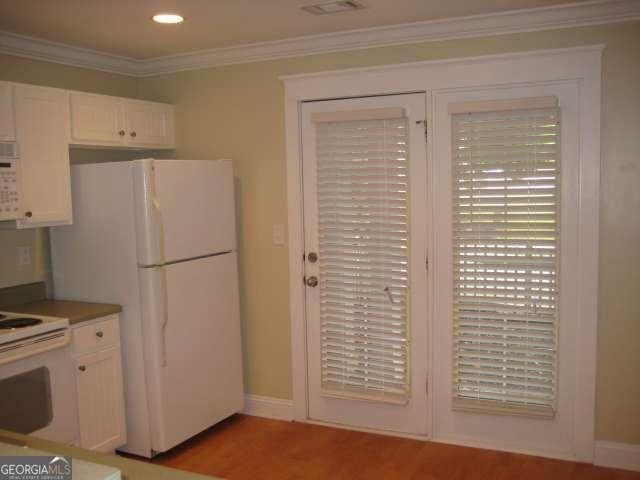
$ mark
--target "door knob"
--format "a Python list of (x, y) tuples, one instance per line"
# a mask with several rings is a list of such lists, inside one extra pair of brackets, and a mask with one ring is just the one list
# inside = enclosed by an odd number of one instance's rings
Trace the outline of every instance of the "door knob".
[(318, 281), (317, 277), (313, 276), (307, 277), (305, 282), (307, 286), (311, 287), (315, 287), (318, 285)]
[(318, 258), (318, 257), (317, 253), (313, 252), (310, 252), (307, 256), (307, 258), (310, 263), (314, 263), (317, 262)]

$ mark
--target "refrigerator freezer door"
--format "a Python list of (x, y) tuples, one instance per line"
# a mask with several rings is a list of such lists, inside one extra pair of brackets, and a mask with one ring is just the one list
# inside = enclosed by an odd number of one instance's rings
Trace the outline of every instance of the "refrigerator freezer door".
[(156, 265), (223, 252), (236, 250), (233, 173), (231, 160), (158, 160), (146, 159), (135, 162), (134, 175), (136, 198), (136, 214), (138, 221), (138, 264), (143, 265)]
[(152, 449), (157, 452), (165, 451), (236, 412), (241, 411), (243, 404), (243, 384), (236, 253), (230, 253), (158, 267), (139, 269), (143, 294), (143, 326), (145, 337), (145, 353), (148, 370), (147, 384), (151, 419)]

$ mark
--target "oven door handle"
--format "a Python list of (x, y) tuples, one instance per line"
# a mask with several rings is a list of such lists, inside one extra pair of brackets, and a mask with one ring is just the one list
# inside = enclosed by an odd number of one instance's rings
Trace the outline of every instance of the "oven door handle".
[(70, 335), (68, 329), (64, 328), (43, 334), (25, 338), (0, 346), (0, 365), (12, 362), (25, 358), (65, 347), (70, 343)]

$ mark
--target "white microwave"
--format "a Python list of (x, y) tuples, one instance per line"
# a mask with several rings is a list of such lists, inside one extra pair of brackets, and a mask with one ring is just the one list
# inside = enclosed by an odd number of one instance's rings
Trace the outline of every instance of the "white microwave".
[(0, 221), (15, 220), (23, 217), (21, 209), (21, 190), (20, 185), (18, 145), (14, 142), (0, 142)]

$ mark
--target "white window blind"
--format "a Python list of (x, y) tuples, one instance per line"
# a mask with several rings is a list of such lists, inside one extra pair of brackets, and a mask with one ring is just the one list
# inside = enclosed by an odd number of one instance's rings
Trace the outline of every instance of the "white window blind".
[(453, 232), (454, 290), (453, 300), (454, 378), (454, 409), (493, 410), (514, 413), (553, 415), (556, 403), (557, 375), (559, 202), (559, 108), (531, 108), (488, 112), (458, 113), (452, 114), (453, 190)]
[(380, 401), (405, 403), (409, 395), (408, 273), (408, 131), (406, 118), (368, 118), (364, 115), (350, 116), (360, 120), (338, 121), (316, 121), (318, 215), (322, 390), (324, 395), (363, 398)]

